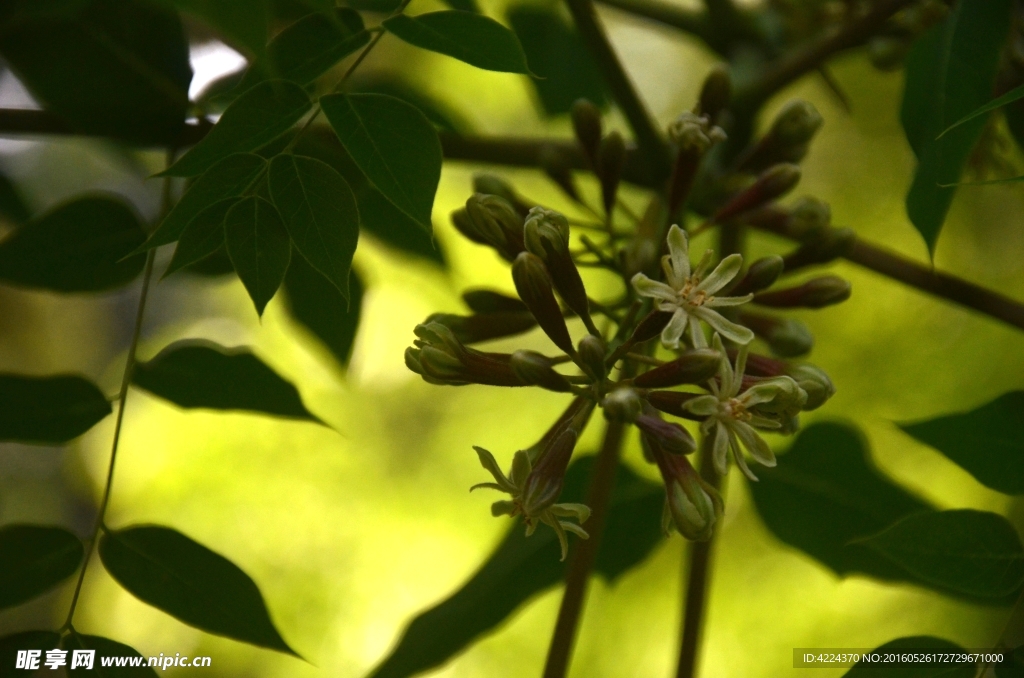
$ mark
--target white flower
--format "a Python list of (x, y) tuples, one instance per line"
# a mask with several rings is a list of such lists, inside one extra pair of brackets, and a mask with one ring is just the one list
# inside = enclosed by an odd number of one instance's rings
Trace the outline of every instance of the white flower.
[(684, 407), (693, 414), (704, 417), (701, 428), (711, 449), (716, 470), (723, 475), (728, 471), (728, 454), (731, 450), (738, 466), (749, 479), (757, 480), (747, 465), (741, 450), (741, 443), (756, 461), (767, 467), (775, 467), (775, 456), (766, 442), (761, 438), (756, 429), (777, 430), (783, 428), (780, 422), (757, 413), (756, 406), (768, 403), (784, 406), (784, 409), (799, 408), (806, 401), (807, 395), (790, 376), (782, 376), (760, 381), (740, 394), (748, 350), (746, 345), (739, 349), (734, 370), (730, 363), (720, 337), (716, 333), (713, 346), (723, 354), (717, 378), (708, 382), (712, 395), (699, 396), (686, 402)]
[(713, 145), (726, 139), (726, 134), (720, 127), (711, 125), (709, 116), (696, 114), (691, 112), (684, 112), (671, 124), (668, 131), (670, 139), (683, 149), (692, 149), (702, 153), (706, 151)]
[(691, 343), (696, 348), (707, 347), (707, 342), (700, 324), (701, 319), (723, 336), (738, 344), (748, 344), (754, 336), (751, 330), (728, 320), (713, 309), (717, 307), (737, 306), (752, 300), (753, 294), (737, 297), (715, 297), (715, 293), (722, 289), (736, 277), (742, 268), (742, 256), (736, 253), (724, 258), (713, 271), (705, 277), (713, 252), (709, 249), (691, 273), (687, 233), (674, 224), (670, 229), (667, 238), (669, 253), (661, 259), (667, 283), (656, 282), (640, 272), (633, 277), (632, 283), (638, 294), (655, 299), (659, 310), (675, 313), (661, 334), (661, 341), (667, 347), (676, 349), (684, 332), (689, 329)]

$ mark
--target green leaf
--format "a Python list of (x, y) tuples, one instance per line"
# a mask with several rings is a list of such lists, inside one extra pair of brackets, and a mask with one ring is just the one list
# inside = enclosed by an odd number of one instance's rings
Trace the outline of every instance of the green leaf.
[(214, 634), (299, 656), (284, 641), (272, 623), (261, 593), (251, 578), (227, 559), (175, 530), (159, 526), (137, 526), (105, 533), (99, 543), (99, 554), (106, 569), (120, 585), (141, 600), (173, 616), (186, 624)]
[(1024, 391), (1012, 391), (970, 412), (945, 416), (913, 424), (900, 424), (901, 429), (919, 441), (936, 449), (988, 487), (1009, 494), (1024, 494)]
[(605, 106), (608, 100), (602, 74), (576, 30), (557, 12), (547, 8), (523, 5), (516, 5), (509, 12), (508, 21), (520, 41), (532, 70), (538, 77), (530, 79), (544, 111), (550, 116), (568, 113), (574, 101), (580, 98), (586, 98), (600, 107)]
[(291, 244), (287, 230), (273, 204), (263, 198), (249, 197), (238, 202), (228, 211), (224, 224), (227, 250), (235, 269), (254, 303), (258, 313), (261, 317), (265, 306), (275, 294), (284, 278), (291, 256)]
[(231, 154), (253, 151), (273, 141), (286, 132), (310, 110), (311, 103), (305, 91), (300, 85), (282, 80), (267, 80), (256, 85), (238, 97), (226, 110), (208, 134), (159, 176), (193, 176), (200, 175)]
[(164, 278), (181, 269), (199, 262), (219, 251), (225, 246), (225, 235), (224, 224), (227, 213), (240, 200), (235, 197), (218, 202), (204, 210), (191, 220), (179, 239), (172, 259), (163, 276)]
[(104, 197), (85, 197), (69, 202), (22, 226), (0, 243), (0, 280), (17, 285), (63, 292), (85, 292), (102, 291), (123, 286), (138, 276), (144, 266), (144, 256), (129, 256), (146, 238), (136, 214), (122, 201)]
[(59, 648), (61, 639), (59, 634), (52, 631), (34, 630), (11, 634), (0, 638), (0, 678), (13, 678), (31, 675), (24, 670), (16, 668), (19, 651), (28, 650), (37, 650), (41, 651), (39, 666), (42, 667), (46, 651)]
[(419, 109), (438, 130), (467, 135), (473, 132), (472, 125), (461, 115), (447, 104), (424, 91), (419, 86), (404, 79), (399, 74), (389, 73), (377, 73), (361, 74), (357, 74), (351, 78), (349, 91), (356, 93), (368, 93), (388, 95), (401, 100)]
[(200, 212), (223, 200), (240, 196), (250, 189), (267, 168), (267, 161), (256, 154), (240, 153), (230, 155), (217, 163), (194, 181), (188, 189), (163, 220), (160, 225), (139, 250), (143, 251), (177, 241), (188, 225)]
[(340, 61), (368, 43), (371, 35), (365, 29), (362, 19), (356, 11), (346, 8), (339, 8), (330, 15), (318, 13), (303, 17), (277, 34), (267, 47), (266, 54), (250, 68), (238, 86), (240, 91), (246, 91), (259, 81), (270, 78), (276, 78), (304, 85), (309, 84)]
[[(61, 647), (69, 652), (68, 666), (70, 667), (70, 654), (75, 650), (95, 650), (95, 657), (92, 669), (81, 667), (68, 671), (73, 676), (100, 678), (153, 678), (157, 675), (155, 669), (148, 667), (148, 659), (132, 647), (107, 638), (81, 634), (73, 630), (62, 640)], [(110, 658), (112, 664), (120, 662), (121, 666), (104, 666), (101, 658)]]
[(334, 135), (311, 130), (296, 145), (296, 152), (322, 160), (339, 172), (353, 190), (358, 207), (361, 230), (404, 252), (433, 261), (443, 266), (445, 262), (442, 252), (428, 231), (396, 207), (371, 184)]
[(359, 230), (359, 215), (354, 195), (343, 177), (329, 165), (313, 158), (286, 154), (277, 156), (271, 163), (269, 181), (271, 195), (296, 249), (313, 267), (330, 281), (347, 298), (349, 293), (348, 284), (352, 259), (356, 249)]
[(1024, 85), (1021, 85), (1008, 92), (973, 111), (943, 131), (939, 136), (940, 138), (953, 129), (965, 123), (1008, 104), (1024, 98)]
[(170, 344), (150, 361), (137, 365), (133, 374), (133, 383), (144, 390), (184, 408), (205, 408), (221, 410), (242, 410), (320, 422), (305, 407), (296, 388), (245, 348), (230, 349), (203, 340), (185, 340)]
[(387, 19), (382, 23), (386, 29), (404, 41), (418, 47), (450, 56), (482, 69), (496, 71), (529, 74), (530, 70), (522, 46), (514, 33), (489, 17), (468, 11), (448, 10), (411, 17), (401, 13)]
[(3, 564), (3, 572), (0, 576), (0, 610), (24, 603), (46, 592), (77, 571), (84, 556), (84, 548), (80, 540), (73, 534), (62, 528), (32, 525), (10, 525), (0, 529), (0, 560)]
[(188, 57), (188, 46), (178, 14), (145, 1), (127, 3), (116, 0), (81, 0), (77, 2), (40, 2), (36, 0), (6, 0), (0, 6), (0, 53), (24, 84), (48, 111), (55, 113), (77, 131), (104, 135), (135, 142), (172, 142), (183, 129), (192, 73)]
[(44, 444), (62, 444), (82, 434), (111, 413), (111, 406), (102, 392), (90, 382), (80, 377), (67, 375), (36, 377), (0, 373), (0, 441), (13, 441)]
[(335, 94), (320, 98), (321, 107), (342, 144), (365, 176), (384, 197), (429, 232), (432, 207), (441, 172), (442, 152), (436, 131), (425, 116), (415, 107), (389, 96), (372, 94)]
[(362, 304), (363, 286), (355, 270), (351, 272), (348, 284), (349, 298), (345, 299), (334, 285), (318, 272), (301, 256), (293, 257), (285, 280), (284, 287), (288, 309), (292, 317), (316, 336), (331, 352), (342, 366), (347, 365), (357, 333)]
[(265, 48), (267, 37), (267, 0), (164, 0), (165, 3), (198, 19), (216, 32), (225, 42), (241, 52), (256, 55), (262, 54)]
[(955, 193), (955, 184), (984, 125), (984, 120), (979, 117), (959, 125), (940, 138), (941, 131), (991, 99), (999, 55), (1009, 27), (1010, 0), (993, 0), (979, 3), (964, 2), (956, 4), (944, 22), (934, 27), (915, 43), (906, 61), (906, 83), (901, 114), (901, 120), (908, 140), (918, 159), (918, 166), (906, 202), (908, 216), (933, 252), (946, 215)]
[(783, 542), (804, 552), (841, 576), (857, 573), (888, 580), (904, 580), (908, 578), (903, 570), (864, 546), (849, 542), (876, 533), (909, 514), (932, 508), (882, 475), (870, 460), (866, 444), (858, 429), (834, 423), (818, 423), (804, 429), (786, 453), (780, 455), (776, 468), (759, 470), (760, 482), (749, 484), (756, 508), (769, 530)]
[(1004, 517), (994, 513), (966, 509), (920, 513), (908, 516), (876, 535), (861, 539), (860, 543), (874, 550), (922, 581), (950, 590), (981, 598), (997, 598), (1012, 594), (1024, 581), (1024, 548), (1017, 533)]
[[(976, 671), (976, 665), (967, 663), (877, 663), (859, 662), (845, 674), (843, 678), (973, 678)], [(917, 636), (900, 638), (886, 643), (874, 649), (873, 653), (884, 655), (888, 653), (916, 652), (925, 654), (938, 653), (947, 654), (965, 652), (964, 648), (948, 640), (929, 636)]]
[(0, 172), (0, 218), (6, 219), (15, 224), (20, 224), (31, 219), (31, 212), (17, 188), (9, 178), (4, 173)]
[[(557, 539), (551, 529), (539, 529), (530, 537), (524, 537), (522, 523), (517, 523), (486, 563), (452, 596), (420, 614), (409, 624), (397, 646), (372, 674), (372, 678), (405, 678), (442, 664), (510, 616), (525, 602), (563, 579), (566, 564), (561, 562)], [(620, 465), (607, 524), (595, 565), (596, 572), (611, 582), (644, 560), (661, 540), (660, 517), (665, 498), (663, 487), (639, 477), (627, 467)], [(561, 501), (583, 502), (594, 457), (585, 457), (574, 463), (568, 471)]]

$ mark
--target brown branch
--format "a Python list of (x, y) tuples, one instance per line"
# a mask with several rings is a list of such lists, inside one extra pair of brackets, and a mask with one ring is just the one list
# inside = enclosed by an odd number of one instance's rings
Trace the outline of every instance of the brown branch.
[(857, 18), (780, 58), (766, 69), (764, 73), (745, 88), (738, 91), (734, 98), (734, 108), (750, 111), (755, 110), (774, 94), (807, 73), (814, 71), (828, 59), (838, 53), (861, 45), (875, 33), (891, 16), (916, 0), (879, 0), (867, 14)]

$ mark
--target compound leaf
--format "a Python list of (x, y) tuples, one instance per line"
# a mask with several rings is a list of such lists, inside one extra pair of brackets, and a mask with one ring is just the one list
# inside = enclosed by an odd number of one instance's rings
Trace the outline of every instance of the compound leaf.
[(300, 324), (306, 328), (328, 348), (341, 365), (347, 365), (357, 333), (362, 304), (363, 286), (355, 270), (351, 271), (348, 284), (348, 299), (342, 296), (338, 288), (317, 271), (301, 256), (295, 256), (292, 260), (284, 282), (285, 297), (290, 315)]
[(262, 316), (265, 306), (273, 297), (283, 281), (291, 256), (291, 242), (286, 228), (273, 204), (261, 197), (250, 197), (241, 200), (230, 208), (225, 218), (224, 226), (227, 252), (238, 275), (254, 303), (258, 314)]
[(173, 257), (163, 276), (164, 278), (181, 269), (201, 261), (219, 251), (225, 244), (224, 222), (228, 212), (238, 202), (238, 198), (231, 198), (214, 204), (201, 212), (191, 220), (179, 238)]
[(418, 47), (450, 56), (482, 69), (496, 71), (528, 74), (530, 72), (522, 46), (514, 33), (493, 19), (474, 12), (457, 10), (447, 10), (411, 17), (404, 14), (398, 14), (387, 19), (382, 23), (386, 29), (404, 41)]
[(44, 444), (62, 444), (82, 434), (112, 412), (111, 407), (105, 396), (95, 385), (81, 377), (66, 375), (35, 377), (11, 374), (0, 374), (0, 441), (13, 441)]
[(80, 540), (73, 534), (64, 529), (56, 527), (18, 524), (6, 526), (0, 529), (0, 561), (5, 565), (0, 579), (0, 609), (11, 607), (32, 599), (51, 589), (76, 571), (84, 558), (84, 548)]

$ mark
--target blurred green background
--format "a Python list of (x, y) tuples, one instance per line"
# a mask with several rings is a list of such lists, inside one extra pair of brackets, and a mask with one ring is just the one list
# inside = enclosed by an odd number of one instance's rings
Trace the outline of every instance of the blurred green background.
[[(437, 240), (449, 261), (449, 271), (362, 238), (355, 261), (368, 289), (354, 355), (347, 371), (289, 318), (278, 297), (259, 322), (240, 283), (179, 275), (154, 286), (140, 354), (146, 360), (173, 339), (202, 336), (228, 346), (247, 345), (300, 388), (308, 407), (335, 429), (253, 416), (180, 411), (139, 391), (131, 392), (108, 523), (114, 527), (143, 523), (170, 525), (231, 559), (258, 582), (281, 633), (310, 663), (203, 634), (135, 600), (98, 567), (90, 567), (76, 627), (120, 640), (146, 654), (211, 655), (207, 676), (364, 676), (392, 647), (410, 616), (448, 595), (480, 565), (510, 525), (489, 516), (489, 497), (466, 491), (485, 477), (470, 446), (484, 445), (506, 465), (515, 450), (533, 443), (565, 404), (564, 396), (535, 390), (429, 386), (405, 368), (402, 356), (416, 324), (435, 311), (462, 311), (459, 293), (471, 285), (513, 290), (508, 268), (493, 252), (458, 238), (447, 216), (469, 196), (474, 166), (446, 163), (434, 210)], [(816, 334), (813, 361), (829, 372), (839, 391), (826, 406), (805, 419), (853, 421), (867, 434), (876, 463), (898, 481), (942, 508), (972, 507), (1007, 513), (1024, 529), (1022, 505), (985, 488), (960, 468), (900, 432), (893, 424), (972, 408), (1024, 384), (1024, 336), (1007, 327), (844, 263), (833, 269), (853, 281), (853, 298), (842, 306), (800, 315)], [(932, 634), (975, 648), (993, 643), (1008, 611), (971, 605), (908, 586), (881, 584), (858, 576), (843, 580), (771, 536), (753, 510), (743, 478), (732, 474), (716, 556), (701, 675), (728, 678), (789, 675), (840, 676), (844, 670), (793, 670), (794, 647), (873, 647), (896, 636)], [(794, 195), (814, 195), (831, 203), (835, 222), (925, 263), (928, 254), (902, 207), (914, 162), (897, 120), (903, 75), (874, 71), (861, 54), (836, 60), (832, 71), (851, 101), (847, 113), (818, 79), (808, 77), (770, 102), (763, 123), (791, 97), (810, 99), (827, 120), (804, 164), (804, 178)], [(683, 542), (676, 534), (613, 586), (593, 583), (571, 673), (575, 677), (668, 676), (676, 662)], [(62, 297), (0, 287), (0, 370), (83, 373), (113, 394), (118, 386), (138, 285), (118, 294)], [(88, 533), (107, 463), (113, 417), (65, 449), (0, 444), (0, 522), (54, 522)], [(125, 195), (150, 219), (155, 215), (160, 183), (142, 178), (161, 167), (159, 154), (128, 154), (97, 140), (0, 140), (0, 168), (14, 178), (34, 209), (42, 210), (84, 190), (105, 190)], [(569, 136), (568, 118), (543, 119), (527, 78), (483, 71), (385, 39), (367, 64), (367, 72), (401, 70), (409, 80), (456, 111), (479, 134)], [(934, 266), (1023, 299), (1024, 192), (1012, 185), (961, 189), (937, 248)], [(607, 10), (602, 15), (632, 77), (662, 126), (691, 106), (713, 59), (682, 35)], [(521, 677), (540, 674), (561, 591), (552, 590), (526, 606), (502, 628), (431, 676)], [(62, 622), (72, 590), (68, 584), (37, 602), (0, 613), (0, 633)], [(569, 210), (555, 189), (537, 172), (492, 168), (534, 200)], [(225, 47), (207, 44), (195, 53), (198, 77), (239, 62)], [(0, 83), (0, 105), (31, 106), (8, 73)], [(785, 252), (788, 246), (767, 236), (752, 236), (751, 253)], [(625, 457), (634, 468), (653, 479), (633, 435)], [(547, 347), (540, 331), (494, 347)], [(587, 278), (594, 297), (615, 292), (608, 280)], [(579, 450), (594, 450), (601, 425), (595, 421)], [(644, 195), (631, 188), (626, 199), (639, 211)], [(605, 124), (628, 131), (614, 113)]]

